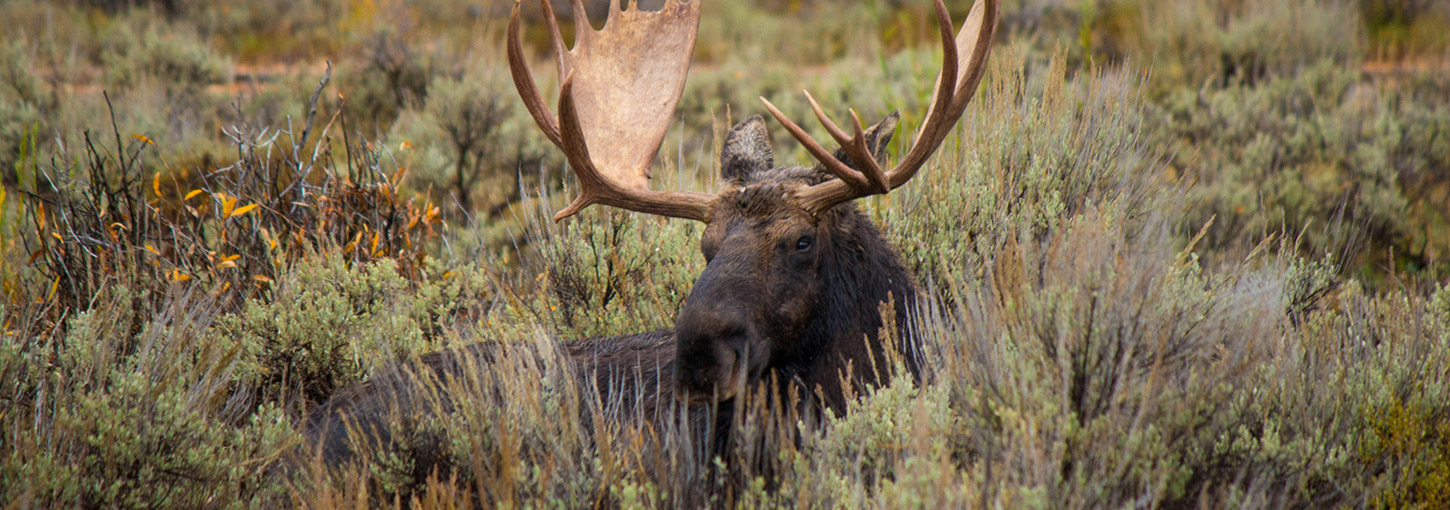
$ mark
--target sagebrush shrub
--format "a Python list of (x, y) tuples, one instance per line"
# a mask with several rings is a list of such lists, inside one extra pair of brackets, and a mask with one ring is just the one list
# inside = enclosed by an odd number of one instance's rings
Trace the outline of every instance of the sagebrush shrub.
[[(177, 3), (164, 20), (151, 8), (90, 11), (82, 3), (17, 0), (0, 5), (16, 26), (0, 60), (0, 268), (0, 501), (25, 507), (479, 506), (760, 507), (1315, 507), (1442, 508), (1450, 504), (1450, 287), (1446, 286), (1450, 87), (1442, 77), (1360, 68), (1365, 58), (1438, 39), (1436, 20), (1383, 17), (1382, 8), (1417, 10), (1427, 2), (1235, 0), (1006, 1), (1002, 44), (974, 107), (915, 183), (865, 205), (915, 272), (925, 302), (911, 321), (931, 362), (925, 380), (896, 379), (820, 423), (747, 415), (724, 460), (695, 459), (681, 431), (651, 428), (597, 400), (556, 350), (561, 339), (668, 329), (702, 267), (698, 225), (595, 208), (558, 226), (548, 219), (571, 195), (562, 163), (525, 157), (549, 148), (517, 107), (488, 136), (498, 147), (458, 149), (445, 127), (515, 99), (493, 48), (505, 2), (268, 0), (241, 8), (217, 0)], [(935, 40), (926, 3), (761, 0), (708, 3), (694, 72), (655, 174), (655, 189), (715, 188), (711, 138), (769, 98), (795, 119), (812, 116), (798, 89), (809, 88), (838, 119), (849, 104), (868, 122), (898, 108), (906, 115), (893, 152), (906, 149), (936, 73), (936, 51), (897, 47)], [(296, 418), (344, 384), (405, 371), (416, 358), (478, 340), (500, 349), (500, 359), (411, 387), (409, 405), (388, 409), (389, 445), (368, 445), (354, 466), (309, 463)], [(297, 70), (230, 84), (231, 63), (314, 62), (339, 54), (337, 88)], [(469, 186), (484, 221), (467, 229), (443, 226), (459, 164), (491, 176)], [(782, 130), (773, 129), (780, 164), (810, 162)]]
[(921, 280), (943, 285), (980, 279), (1000, 244), (1023, 233), (1038, 237), (1063, 227), (1064, 220), (1096, 206), (1114, 208), (1120, 222), (1138, 222), (1158, 205), (1171, 202), (1181, 193), (1162, 172), (1167, 155), (1144, 120), (1149, 108), (1141, 94), (1142, 78), (1132, 69), (1098, 69), (1070, 82), (1061, 56), (1045, 62), (1031, 58), (1016, 47), (993, 58), (993, 71), (971, 111), (964, 117), (959, 137), (950, 138), (932, 164), (922, 172), (920, 184), (909, 186), (889, 198), (881, 220), (892, 240)]
[[(546, 227), (548, 237), (539, 238), (539, 262), (528, 267), (540, 284), (524, 309), (535, 315), (527, 319), (548, 327), (563, 339), (615, 335), (666, 328), (671, 325), (695, 278), (704, 269), (704, 260), (697, 247), (701, 226), (692, 222), (671, 220), (604, 210), (595, 210), (582, 213), (577, 220)], [(545, 212), (539, 226), (550, 223)]]
[(404, 278), (390, 259), (354, 266), (336, 253), (321, 254), (294, 264), (273, 285), (265, 299), (248, 300), (237, 313), (221, 316), (212, 332), (220, 344), (237, 350), (236, 375), (256, 387), (264, 401), (321, 403), (337, 388), (359, 381), (389, 363), (439, 349), (462, 339), (468, 320), (484, 315), (487, 295), (492, 292), (487, 277), (466, 267), (418, 283)]
[(1235, 81), (1253, 82), (1275, 76), (1291, 76), (1316, 63), (1327, 60), (1340, 64), (1354, 64), (1363, 57), (1364, 26), (1358, 11), (1349, 0), (1266, 0), (1247, 2), (1232, 0), (1166, 1), (1122, 0), (1110, 10), (1129, 19), (1117, 28), (1122, 32), (1114, 35), (1125, 44), (1124, 52), (1150, 60), (1154, 70), (1155, 92), (1163, 92), (1173, 87), (1196, 88), (1207, 82), (1228, 83)]
[(188, 90), (227, 79), (232, 65), (225, 56), (218, 54), (189, 27), (167, 23), (163, 21), (147, 22), (148, 17), (138, 13), (121, 19), (106, 34), (100, 62), (106, 70), (108, 83), (125, 89), (149, 78), (173, 85), (179, 90)]
[(33, 145), (44, 115), (54, 109), (54, 104), (48, 96), (40, 78), (35, 72), (33, 59), (26, 55), (23, 46), (7, 43), (0, 46), (0, 176), (0, 184), (14, 185), (16, 178), (7, 171), (18, 167), (23, 152), (29, 152), (28, 156), (34, 156), (34, 147), (22, 147), (28, 144)]
[(7, 401), (0, 418), (7, 430), (25, 433), (6, 436), (0, 464), (0, 492), (8, 502), (44, 507), (101, 506), (129, 508), (220, 506), (240, 508), (281, 496), (281, 482), (265, 476), (266, 470), (298, 437), (291, 420), (272, 403), (257, 404), (232, 392), (236, 352), (210, 342), (205, 333), (217, 310), (215, 300), (200, 293), (172, 293), (158, 317), (135, 316), (128, 301), (142, 296), (123, 287), (108, 287), (98, 297), (102, 305), (73, 317), (65, 335), (36, 340), (9, 333), (0, 336), (1, 393)]
[[(408, 185), (414, 189), (431, 191), (438, 203), (448, 204), (456, 224), (466, 224), (474, 220), (492, 222), (513, 220), (502, 213), (521, 201), (524, 191), (553, 183), (540, 182), (534, 170), (545, 164), (547, 140), (538, 134), (526, 111), (510, 103), (511, 86), (505, 76), (484, 63), (466, 67), (456, 75), (436, 76), (428, 85), (429, 94), (427, 104), (403, 110), (387, 135), (391, 145), (410, 148), (399, 153), (400, 160), (411, 168)], [(504, 239), (488, 239), (490, 245), (502, 245)]]
[[(1432, 265), (1449, 254), (1445, 197), (1429, 191), (1443, 185), (1439, 170), (1450, 164), (1450, 153), (1433, 135), (1450, 129), (1450, 117), (1441, 106), (1445, 98), (1416, 97), (1415, 88), (1379, 90), (1359, 81), (1359, 72), (1321, 61), (1296, 76), (1271, 78), (1254, 85), (1242, 83), (1223, 88), (1174, 92), (1164, 102), (1168, 132), (1185, 143), (1181, 159), (1203, 180), (1194, 190), (1190, 221), (1204, 222), (1213, 217), (1217, 226), (1205, 238), (1210, 248), (1222, 249), (1234, 244), (1250, 244), (1280, 231), (1301, 240), (1303, 249), (1312, 253), (1344, 252), (1339, 261), (1351, 270), (1385, 259), (1385, 247), (1394, 247), (1399, 260), (1384, 261), (1411, 269), (1444, 270)], [(1381, 247), (1362, 254), (1360, 246)]]

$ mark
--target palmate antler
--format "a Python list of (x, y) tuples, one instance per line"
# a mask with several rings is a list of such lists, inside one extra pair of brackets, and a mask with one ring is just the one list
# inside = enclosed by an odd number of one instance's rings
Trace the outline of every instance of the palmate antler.
[[(553, 115), (539, 92), (523, 56), (520, 28), (520, 0), (516, 0), (508, 29), (508, 57), (515, 84), (539, 127), (564, 153), (580, 180), (580, 196), (555, 216), (556, 222), (592, 204), (602, 204), (646, 213), (708, 222), (714, 194), (651, 191), (648, 186), (649, 170), (683, 90), (698, 27), (701, 1), (667, 0), (661, 11), (622, 10), (618, 0), (612, 0), (605, 28), (593, 31), (580, 0), (573, 0), (577, 36), (574, 49), (566, 50), (549, 0), (540, 0), (557, 58), (561, 86), (558, 119)], [(835, 157), (763, 97), (767, 109), (836, 179), (801, 189), (797, 195), (805, 209), (817, 214), (847, 200), (891, 191), (910, 180), (944, 140), (960, 118), (982, 79), (999, 9), (999, 0), (981, 0), (974, 6), (960, 34), (952, 36), (954, 29), (942, 0), (934, 0), (944, 47), (943, 64), (927, 116), (910, 151), (895, 167), (884, 171), (869, 150), (861, 121), (852, 111), (854, 134), (849, 136), (829, 118), (810, 94), (806, 95), (820, 121), (853, 162), (860, 162), (865, 171), (857, 171)]]
[(596, 32), (589, 23), (581, 0), (573, 0), (576, 27), (575, 48), (566, 50), (549, 0), (540, 0), (558, 62), (561, 85), (559, 104), (560, 116), (556, 119), (541, 96), (524, 59), (519, 29), (521, 0), (516, 0), (508, 29), (508, 57), (515, 84), (534, 119), (546, 136), (563, 151), (580, 181), (580, 196), (555, 216), (556, 221), (577, 213), (591, 204), (602, 204), (645, 213), (705, 221), (714, 195), (689, 192), (662, 192), (649, 190), (649, 171), (683, 90), (700, 18), (699, 0), (690, 3), (668, 0), (661, 11), (621, 10), (619, 0), (612, 0), (606, 27)]

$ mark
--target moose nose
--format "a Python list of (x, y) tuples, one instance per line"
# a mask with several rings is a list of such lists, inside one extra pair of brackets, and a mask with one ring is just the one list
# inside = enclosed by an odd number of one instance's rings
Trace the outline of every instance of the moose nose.
[(677, 375), (677, 388), (690, 402), (705, 402), (728, 399), (732, 396), (739, 382), (745, 360), (741, 349), (734, 347), (744, 342), (713, 342), (707, 348), (690, 350), (690, 354), (680, 356)]
[(731, 314), (707, 310), (691, 309), (688, 305), (676, 324), (677, 356), (677, 378), (679, 390), (687, 394), (692, 400), (709, 399), (712, 394), (722, 399), (732, 394), (747, 363), (745, 349), (748, 337), (747, 328), (743, 322), (732, 320)]

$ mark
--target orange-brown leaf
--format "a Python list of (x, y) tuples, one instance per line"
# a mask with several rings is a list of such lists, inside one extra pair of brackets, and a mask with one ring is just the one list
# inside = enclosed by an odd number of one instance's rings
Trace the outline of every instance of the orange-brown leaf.
[(223, 217), (230, 218), (235, 208), (238, 199), (234, 197), (224, 197), (222, 205), (223, 209), (222, 210)]
[(228, 214), (228, 218), (239, 216), (243, 215), (252, 211), (258, 208), (258, 204), (251, 204), (238, 208), (237, 208)]

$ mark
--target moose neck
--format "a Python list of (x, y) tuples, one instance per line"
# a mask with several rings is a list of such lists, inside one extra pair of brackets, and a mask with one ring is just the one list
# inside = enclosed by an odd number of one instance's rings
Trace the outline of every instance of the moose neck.
[(824, 406), (840, 411), (844, 409), (847, 393), (841, 384), (843, 374), (849, 373), (856, 386), (879, 384), (890, 372), (892, 365), (885, 356), (888, 339), (882, 336), (883, 304), (889, 304), (895, 319), (893, 335), (908, 370), (915, 377), (914, 348), (910, 345), (906, 327), (909, 310), (915, 301), (915, 289), (909, 273), (875, 224), (851, 204), (836, 207), (837, 232), (845, 235), (836, 235), (820, 270), (822, 296), (812, 320), (806, 326), (798, 343), (800, 347), (773, 364), (782, 381), (793, 380), (812, 391), (819, 386)]

